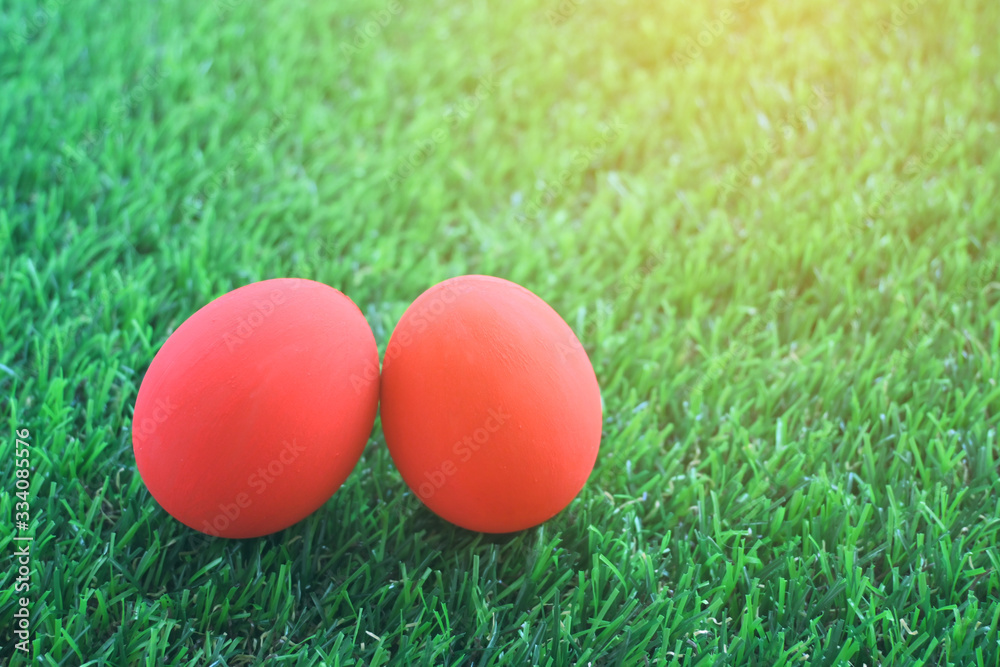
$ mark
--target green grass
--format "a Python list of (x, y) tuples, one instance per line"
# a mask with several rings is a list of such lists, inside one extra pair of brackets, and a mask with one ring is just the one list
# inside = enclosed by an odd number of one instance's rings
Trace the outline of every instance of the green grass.
[[(13, 0), (0, 5), (0, 412), (3, 423), (0, 551), (11, 563), (0, 588), (0, 663), (27, 664), (13, 649), (17, 535), (31, 535), (31, 651), (36, 665), (143, 665), (996, 665), (1000, 664), (1000, 492), (997, 423), (1000, 412), (1000, 134), (1000, 5), (986, 0), (916, 2), (894, 17), (892, 2), (566, 2), (504, 2), (377, 2), (125, 2)], [(145, 369), (168, 334), (206, 301), (247, 282), (288, 275), (314, 278), (343, 290), (362, 308), (382, 349), (403, 311), (427, 286), (463, 272), (493, 274), (519, 282), (547, 300), (577, 332), (594, 362), (606, 407), (601, 454), (588, 485), (568, 509), (541, 527), (510, 536), (475, 535), (442, 522), (415, 501), (391, 463), (379, 425), (353, 475), (319, 512), (280, 534), (245, 541), (216, 540), (186, 528), (158, 507), (136, 472), (130, 437), (132, 407)], [(30, 531), (15, 531), (15, 435), (30, 430)], [(354, 30), (383, 9), (391, 18), (364, 40)]]

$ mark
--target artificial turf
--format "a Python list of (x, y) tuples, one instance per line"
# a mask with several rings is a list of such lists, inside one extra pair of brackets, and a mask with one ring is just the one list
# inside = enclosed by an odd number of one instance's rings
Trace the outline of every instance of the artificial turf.
[[(15, 642), (18, 536), (30, 536), (30, 656), (44, 665), (1000, 665), (1000, 484), (998, 480), (1000, 195), (1000, 4), (990, 0), (653, 2), (392, 0), (388, 2), (12, 0), (0, 5), (0, 412), (3, 421), (0, 549), (10, 563), (0, 590), (0, 661), (27, 665)], [(549, 302), (579, 334), (602, 386), (605, 422), (599, 460), (588, 484), (568, 509), (540, 527), (504, 537), (470, 533), (439, 520), (415, 500), (393, 467), (378, 423), (355, 473), (319, 512), (277, 535), (238, 542), (207, 537), (173, 520), (152, 500), (136, 471), (129, 432), (137, 388), (158, 346), (197, 308), (234, 287), (276, 276), (307, 276), (343, 290), (362, 308), (383, 351), (395, 323), (416, 295), (442, 279), (464, 273), (492, 274), (521, 283)], [(28, 429), (30, 527), (16, 530), (16, 431)]]

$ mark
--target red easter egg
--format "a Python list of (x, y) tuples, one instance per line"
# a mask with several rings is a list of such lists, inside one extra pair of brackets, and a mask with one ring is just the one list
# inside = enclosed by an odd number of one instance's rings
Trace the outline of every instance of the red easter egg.
[(333, 495), (357, 463), (375, 422), (379, 388), (377, 347), (371, 330), (360, 310), (346, 295), (327, 285), (304, 279), (285, 278), (258, 282), (236, 289), (205, 305), (177, 328), (154, 357), (141, 384), (134, 409), (133, 444), (138, 470), (150, 493), (168, 513), (188, 526), (212, 535), (234, 538), (256, 537), (282, 530), (311, 514)]
[(571, 328), (541, 298), (517, 284), (495, 277), (472, 275), (449, 279), (427, 290), (407, 309), (392, 335), (383, 362), (380, 408), (384, 433), (392, 458), (408, 486), (437, 515), (459, 526), (480, 532), (503, 533), (526, 529), (546, 521), (565, 508), (580, 491), (594, 467), (601, 439), (602, 411), (600, 391), (592, 365)]

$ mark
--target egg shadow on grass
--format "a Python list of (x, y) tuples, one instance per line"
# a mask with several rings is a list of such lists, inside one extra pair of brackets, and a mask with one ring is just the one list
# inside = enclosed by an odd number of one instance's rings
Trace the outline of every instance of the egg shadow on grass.
[(439, 551), (462, 551), (484, 545), (507, 546), (519, 539), (533, 535), (533, 528), (507, 533), (488, 533), (466, 529), (441, 518), (431, 510), (410, 489), (377, 500), (366, 507), (359, 507), (358, 489), (342, 489), (313, 513), (292, 525), (277, 532), (257, 537), (233, 538), (211, 535), (187, 526), (181, 527), (180, 550), (189, 555), (197, 553), (217, 556), (239, 552), (249, 555), (255, 552), (288, 549), (290, 557), (295, 558), (302, 545), (340, 544), (345, 553), (366, 552), (370, 546), (363, 541), (349, 545), (343, 544), (344, 535), (371, 535), (374, 526), (382, 523), (388, 513), (388, 524), (403, 523), (410, 539), (431, 542)]
[(467, 529), (438, 516), (411, 491), (407, 491), (402, 507), (394, 506), (390, 511), (392, 520), (410, 524), (413, 539), (433, 540), (440, 549), (452, 551), (471, 549), (481, 545), (506, 546), (531, 533), (531, 529), (506, 533), (489, 533)]

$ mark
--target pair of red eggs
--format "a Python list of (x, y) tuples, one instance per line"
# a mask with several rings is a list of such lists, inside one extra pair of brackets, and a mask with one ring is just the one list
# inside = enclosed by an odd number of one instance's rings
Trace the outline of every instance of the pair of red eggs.
[(340, 291), (315, 281), (293, 278), (266, 280), (241, 287), (208, 303), (177, 328), (154, 357), (138, 391), (133, 420), (133, 444), (138, 470), (149, 491), (168, 513), (188, 526), (215, 536), (246, 539), (279, 531), (315, 512), (344, 482), (360, 458), (380, 409), (385, 438), (394, 462), (410, 489), (437, 515), (465, 529), (493, 533), (513, 532), (540, 524), (564, 509), (583, 487), (595, 464), (603, 427), (601, 397), (593, 367), (570, 327), (541, 298), (515, 283), (494, 277), (473, 275), (449, 279), (427, 290), (407, 309), (389, 340), (380, 374), (376, 339), (358, 307)]

